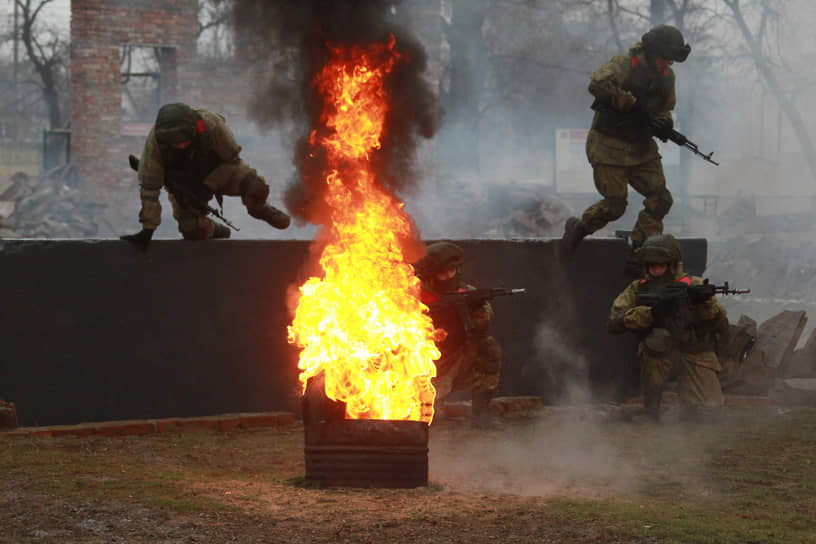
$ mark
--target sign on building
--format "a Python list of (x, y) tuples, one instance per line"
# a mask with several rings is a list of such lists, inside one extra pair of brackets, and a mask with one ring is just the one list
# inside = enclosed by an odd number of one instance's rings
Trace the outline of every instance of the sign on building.
[(595, 189), (592, 176), (592, 170), (586, 159), (585, 147), (588, 129), (555, 129), (554, 187), (556, 192), (561, 194), (570, 193), (594, 193)]

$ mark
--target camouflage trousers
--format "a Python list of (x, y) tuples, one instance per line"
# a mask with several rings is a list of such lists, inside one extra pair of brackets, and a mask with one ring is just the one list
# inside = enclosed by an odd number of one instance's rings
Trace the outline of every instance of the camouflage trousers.
[(476, 392), (491, 392), (495, 390), (499, 382), (502, 356), (499, 344), (492, 336), (478, 336), (467, 341), (458, 349), (444, 356), (436, 362), (437, 370), (437, 375), (432, 382), (436, 390), (436, 401), (441, 402), (453, 392), (458, 390), (467, 389)]
[(685, 353), (675, 350), (664, 353), (655, 353), (642, 344), (638, 348), (641, 381), (646, 396), (662, 392), (667, 382), (676, 378), (678, 387), (678, 395), (682, 404), (689, 408), (718, 408), (723, 405), (724, 399), (718, 375), (721, 370), (716, 354), (712, 351), (705, 351), (697, 353)]
[(639, 165), (629, 166), (619, 166), (595, 163), (592, 166), (595, 187), (603, 198), (585, 210), (581, 219), (585, 231), (590, 234), (602, 228), (607, 224), (620, 218), (625, 212), (627, 204), (628, 185), (645, 197), (643, 202), (644, 208), (640, 212), (630, 237), (634, 246), (640, 246), (647, 237), (663, 233), (662, 221), (674, 202), (667, 187), (660, 158)]
[[(264, 179), (257, 175), (256, 171), (240, 160), (236, 163), (223, 163), (207, 176), (203, 183), (215, 194), (230, 196), (241, 196), (243, 204), (249, 209), (264, 207), (270, 190)], [(193, 240), (204, 240), (212, 238), (215, 230), (215, 224), (206, 211), (181, 206), (171, 194), (169, 198), (173, 209), (173, 216), (178, 224), (178, 228), (184, 239)]]

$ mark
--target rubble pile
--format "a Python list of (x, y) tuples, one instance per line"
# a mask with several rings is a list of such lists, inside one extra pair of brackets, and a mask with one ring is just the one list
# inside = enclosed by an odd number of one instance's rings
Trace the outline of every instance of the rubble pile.
[(496, 186), (490, 190), (488, 212), (485, 217), (486, 223), (483, 228), (483, 235), (499, 238), (543, 238), (560, 237), (563, 232), (564, 221), (575, 212), (564, 201), (554, 194), (549, 194), (537, 187), (529, 187), (514, 185)]
[(51, 170), (39, 177), (30, 177), (21, 171), (11, 177), (12, 184), (0, 196), (0, 228), (5, 236), (26, 238), (35, 237), (84, 237), (93, 236), (98, 233), (99, 227), (95, 219), (105, 205), (88, 201), (79, 189), (79, 179), (75, 166), (66, 165)]
[(726, 278), (750, 288), (756, 296), (789, 300), (812, 301), (816, 295), (816, 244), (802, 240), (802, 236), (791, 237), (788, 241), (783, 236), (766, 234), (753, 237), (739, 236), (733, 238), (713, 240), (709, 242), (708, 264), (706, 275), (715, 278)]
[(719, 342), (718, 355), (724, 370), (719, 377), (725, 394), (769, 396), (779, 404), (816, 404), (816, 328), (812, 331), (803, 347), (796, 349), (807, 321), (806, 312), (786, 310), (759, 324), (751, 318), (743, 315), (736, 324), (731, 324), (729, 334)]
[(7, 402), (0, 396), (0, 431), (5, 430), (14, 429), (18, 427), (18, 418), (15, 404), (12, 402)]

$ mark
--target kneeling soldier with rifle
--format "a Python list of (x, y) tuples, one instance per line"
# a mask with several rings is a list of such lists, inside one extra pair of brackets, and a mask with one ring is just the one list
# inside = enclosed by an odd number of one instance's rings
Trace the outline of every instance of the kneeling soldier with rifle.
[(474, 426), (485, 428), (494, 427), (494, 422), (488, 410), (488, 405), (498, 385), (502, 361), (501, 348), (491, 333), (490, 326), (493, 313), (489, 300), (495, 297), (525, 293), (525, 289), (478, 289), (461, 281), (461, 267), (464, 261), (464, 252), (458, 245), (448, 242), (437, 242), (428, 246), (426, 256), (415, 265), (415, 270), (422, 283), (421, 299), (429, 308), (434, 325), (441, 337), (436, 341), (442, 355), (436, 363), (437, 375), (433, 382), (436, 389), (435, 410), (438, 414), (445, 399), (456, 390), (469, 389), (472, 393), (472, 409)]
[(637, 352), (644, 395), (644, 413), (650, 419), (658, 422), (662, 393), (668, 381), (677, 379), (679, 396), (685, 416), (695, 419), (713, 417), (724, 403), (718, 375), (722, 370), (715, 352), (717, 335), (727, 333), (729, 325), (726, 311), (716, 298), (716, 294), (735, 294), (749, 291), (729, 288), (727, 283), (723, 286), (712, 285), (700, 278), (686, 275), (682, 266), (682, 252), (675, 238), (668, 233), (649, 237), (634, 255), (646, 269), (646, 276), (629, 284), (613, 303), (608, 322), (609, 333), (620, 334), (629, 331), (636, 333), (641, 339)]
[(171, 103), (160, 107), (154, 127), (147, 136), (140, 160), (133, 156), (129, 157), (131, 167), (138, 171), (141, 201), (139, 220), (144, 228), (138, 233), (120, 237), (145, 250), (161, 220), (160, 190), (163, 186), (167, 189), (179, 230), (185, 239), (194, 240), (229, 237), (230, 232), (227, 226), (213, 222), (207, 215), (212, 215), (235, 229), (209, 202), (214, 195), (220, 206), (223, 195), (240, 196), (250, 216), (263, 220), (275, 228), (284, 229), (290, 225), (290, 216), (265, 202), (270, 188), (261, 176), (240, 158), (240, 148), (222, 116), (204, 109), (194, 109), (184, 103)]

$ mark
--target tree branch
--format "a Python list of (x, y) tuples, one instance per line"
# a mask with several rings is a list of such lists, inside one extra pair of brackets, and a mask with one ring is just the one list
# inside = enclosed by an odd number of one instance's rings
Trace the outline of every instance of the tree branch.
[(607, 8), (607, 13), (610, 25), (616, 45), (619, 51), (624, 52), (625, 48), (622, 42), (615, 20), (615, 7), (617, 7), (617, 0), (608, 0)]

